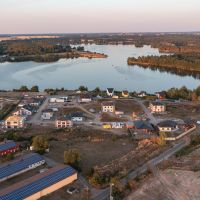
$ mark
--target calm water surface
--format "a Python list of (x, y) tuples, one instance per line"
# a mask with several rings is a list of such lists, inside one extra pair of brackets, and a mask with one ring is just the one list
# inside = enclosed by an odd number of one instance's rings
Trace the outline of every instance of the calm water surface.
[(145, 45), (143, 48), (137, 48), (131, 45), (126, 46), (118, 45), (119, 46), (111, 45), (87, 45), (85, 49), (107, 54), (109, 57), (105, 59), (88, 59), (84, 58), (74, 59), (62, 59), (57, 62), (51, 63), (38, 63), (32, 62), (10, 63), (0, 63), (0, 89), (9, 89), (18, 88), (22, 85), (32, 86), (33, 85), (39, 85), (40, 89), (49, 88), (59, 88), (63, 87), (67, 89), (75, 89), (82, 85), (88, 86), (89, 89), (93, 89), (97, 86), (103, 89), (110, 87), (120, 90), (127, 89), (133, 91), (139, 91), (144, 90), (148, 92), (154, 92), (171, 88), (172, 87), (180, 87), (184, 85), (191, 89), (200, 85), (200, 81), (190, 76), (184, 76), (184, 77), (164, 72), (154, 71), (136, 66), (127, 66), (127, 59), (130, 55), (136, 57), (146, 55), (159, 55), (158, 50)]

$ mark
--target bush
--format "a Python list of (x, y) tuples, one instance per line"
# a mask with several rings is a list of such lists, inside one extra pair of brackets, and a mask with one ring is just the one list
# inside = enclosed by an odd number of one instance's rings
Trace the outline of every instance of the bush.
[(71, 150), (64, 151), (64, 163), (70, 165), (75, 168), (75, 169), (80, 170), (80, 165), (81, 159), (80, 152), (76, 149), (69, 149)]

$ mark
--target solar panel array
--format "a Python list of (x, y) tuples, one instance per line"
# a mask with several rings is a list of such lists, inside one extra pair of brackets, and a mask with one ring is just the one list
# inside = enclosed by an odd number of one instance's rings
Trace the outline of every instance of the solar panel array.
[(15, 162), (10, 163), (7, 165), (2, 166), (2, 168), (0, 165), (0, 179), (2, 179), (16, 173), (26, 169), (31, 165), (44, 160), (39, 154), (31, 154), (31, 155), (23, 159), (19, 160)]
[(0, 151), (4, 151), (10, 149), (14, 147), (16, 147), (16, 143), (13, 141), (9, 141), (7, 142), (6, 142), (2, 144), (0, 144)]
[(21, 200), (30, 196), (52, 185), (70, 176), (75, 173), (75, 170), (69, 166), (67, 166), (63, 168), (51, 173), (44, 177), (40, 178), (35, 181), (10, 192), (4, 195), (0, 196), (0, 200)]

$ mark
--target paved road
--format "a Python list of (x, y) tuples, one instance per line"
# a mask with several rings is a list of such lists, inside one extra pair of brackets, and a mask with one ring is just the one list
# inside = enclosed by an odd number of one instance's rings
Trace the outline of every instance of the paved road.
[[(168, 149), (164, 152), (160, 154), (160, 155), (149, 161), (129, 174), (127, 177), (122, 179), (121, 181), (123, 184), (127, 184), (129, 180), (136, 178), (137, 176), (142, 174), (146, 172), (151, 164), (155, 166), (162, 162), (162, 161), (166, 160), (171, 156), (175, 154), (177, 152), (183, 148), (188, 145), (188, 143), (187, 141), (183, 139), (184, 140), (179, 140), (181, 141), (172, 147), (173, 148)], [(103, 190), (102, 189), (101, 193), (100, 193), (93, 197), (93, 200), (105, 200), (109, 199), (109, 188), (107, 188)]]
[(35, 113), (29, 121), (30, 123), (34, 124), (38, 124), (42, 123), (41, 117), (42, 113), (42, 110), (46, 109), (48, 106), (49, 101), (50, 97), (47, 97), (43, 103), (38, 110), (37, 113)]
[(142, 100), (134, 99), (142, 108), (145, 113), (147, 117), (148, 118), (149, 118), (151, 123), (155, 125), (157, 124), (157, 121), (153, 115), (150, 111), (144, 104)]

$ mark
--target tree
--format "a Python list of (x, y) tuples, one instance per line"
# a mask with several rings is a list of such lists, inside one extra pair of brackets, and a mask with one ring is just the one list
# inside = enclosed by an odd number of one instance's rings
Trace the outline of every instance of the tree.
[(80, 86), (79, 89), (81, 92), (86, 91), (88, 91), (88, 88), (84, 86)]
[(66, 151), (64, 151), (64, 163), (67, 164), (71, 165), (73, 167), (78, 170), (80, 170), (80, 165), (81, 159), (80, 152), (76, 149), (70, 149)]
[(159, 144), (157, 145), (164, 146), (166, 143), (166, 139), (165, 141), (166, 135), (166, 133), (164, 132), (160, 132), (160, 136), (157, 143)]
[(99, 87), (97, 87), (94, 89), (94, 93), (99, 94), (101, 91)]
[(34, 148), (34, 150), (40, 153), (44, 153), (47, 148), (48, 150), (49, 146), (49, 142), (47, 138), (48, 137), (46, 137), (42, 135), (38, 135), (40, 136), (35, 136), (33, 139), (32, 145)]
[(36, 84), (36, 86), (33, 86), (30, 91), (33, 92), (39, 92), (39, 88)]
[(19, 91), (24, 92), (28, 92), (29, 90), (27, 86), (21, 86), (19, 90)]

